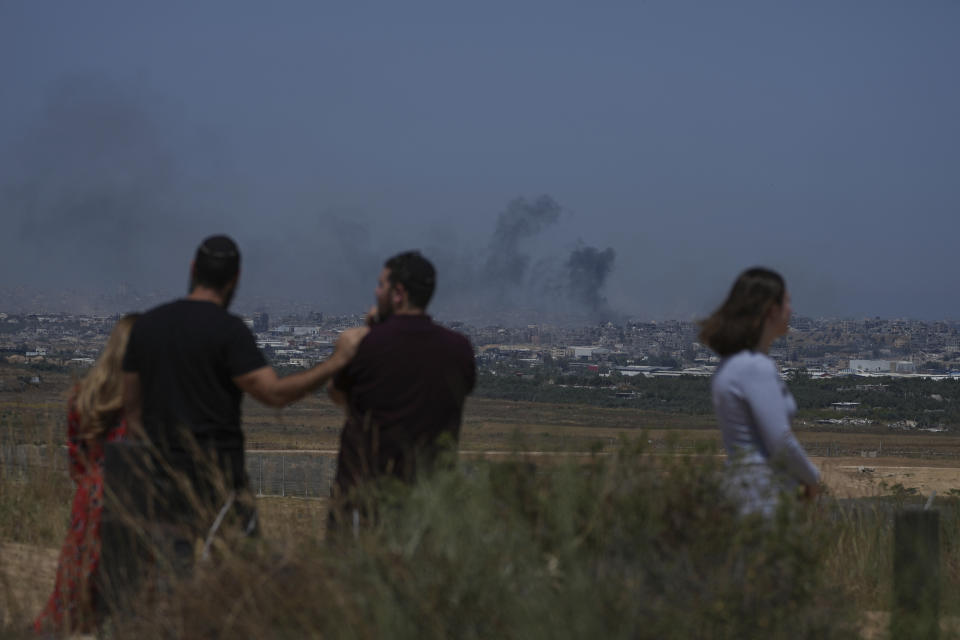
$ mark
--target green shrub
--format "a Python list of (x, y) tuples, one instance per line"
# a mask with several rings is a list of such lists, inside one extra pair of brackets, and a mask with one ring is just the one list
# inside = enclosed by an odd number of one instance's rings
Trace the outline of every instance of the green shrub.
[(844, 520), (824, 517), (815, 510), (787, 499), (774, 519), (740, 518), (720, 489), (719, 468), (699, 460), (647, 455), (638, 445), (623, 444), (615, 455), (562, 465), (533, 464), (519, 455), (513, 462), (461, 464), (411, 488), (383, 484), (364, 497), (376, 506), (376, 517), (357, 531), (343, 530), (329, 540), (264, 541), (256, 546), (235, 545), (215, 566), (199, 567), (194, 579), (179, 585), (172, 599), (144, 604), (133, 621), (118, 622), (117, 633), (153, 636), (164, 631), (181, 637), (507, 638), (832, 638), (855, 637), (854, 605), (831, 570), (832, 544)]

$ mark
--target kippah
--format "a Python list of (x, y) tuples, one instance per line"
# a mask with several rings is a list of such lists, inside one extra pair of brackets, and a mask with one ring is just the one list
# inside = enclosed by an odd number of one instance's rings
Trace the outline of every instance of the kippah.
[(225, 235), (214, 235), (205, 239), (198, 249), (198, 252), (214, 258), (235, 258), (239, 256), (239, 251), (235, 242), (229, 237)]

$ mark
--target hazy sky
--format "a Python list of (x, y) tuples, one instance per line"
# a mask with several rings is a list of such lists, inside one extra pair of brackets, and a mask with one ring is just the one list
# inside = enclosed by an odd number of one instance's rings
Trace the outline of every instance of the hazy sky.
[(0, 2), (0, 293), (0, 311), (25, 289), (82, 292), (116, 289), (118, 283), (171, 296), (184, 292), (190, 255), (203, 235), (221, 231), (235, 236), (245, 254), (238, 310), (262, 300), (297, 300), (323, 311), (359, 311), (369, 304), (382, 259), (402, 249), (419, 248), (435, 259), (441, 275), (434, 311), (443, 318), (493, 309), (576, 310), (582, 305), (639, 317), (694, 317), (717, 304), (739, 270), (759, 263), (782, 270), (793, 293), (795, 311), (804, 315), (960, 318), (960, 36), (958, 0), (742, 2), (654, 0), (617, 3), (511, 2), (162, 2)]

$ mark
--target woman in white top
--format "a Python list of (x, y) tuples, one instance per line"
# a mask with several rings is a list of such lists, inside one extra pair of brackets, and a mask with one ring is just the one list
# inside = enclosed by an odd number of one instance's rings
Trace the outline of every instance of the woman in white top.
[(818, 493), (819, 474), (791, 431), (791, 421), (796, 411), (796, 403), (780, 377), (775, 364), (767, 353), (772, 342), (787, 333), (791, 311), (790, 300), (783, 278), (777, 273), (765, 268), (752, 268), (742, 273), (735, 282), (725, 302), (701, 324), (700, 340), (723, 358), (712, 380), (712, 397), (728, 458), (730, 492), (739, 504), (742, 514), (759, 513), (768, 517), (773, 515), (780, 494), (803, 488), (805, 497), (812, 498)]

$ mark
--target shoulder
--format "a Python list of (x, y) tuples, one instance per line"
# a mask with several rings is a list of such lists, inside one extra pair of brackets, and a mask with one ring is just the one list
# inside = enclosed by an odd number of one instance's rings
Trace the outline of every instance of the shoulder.
[(394, 332), (389, 322), (383, 322), (371, 326), (367, 334), (361, 340), (358, 346), (358, 350), (367, 350), (375, 346), (379, 343), (388, 342), (393, 339)]
[[(473, 355), (473, 348), (468, 338), (460, 333), (440, 325), (428, 318), (392, 318), (381, 324), (374, 325), (361, 342), (359, 348), (362, 352), (393, 344), (405, 344), (413, 348), (413, 344), (418, 343), (422, 345), (424, 340), (434, 344), (441, 345), (446, 349), (460, 351)], [(416, 337), (415, 343), (407, 340), (412, 337)]]
[(470, 343), (468, 338), (463, 334), (457, 331), (444, 326), (435, 322), (432, 322), (435, 331), (444, 335), (447, 339), (451, 341), (469, 345)]
[(742, 351), (730, 357), (727, 365), (732, 370), (747, 373), (777, 373), (777, 368), (775, 362), (768, 356), (764, 354), (750, 351)]
[(138, 319), (138, 323), (145, 319), (151, 319), (159, 317), (162, 317), (171, 313), (176, 313), (183, 305), (185, 301), (178, 299), (157, 306), (150, 309), (143, 313), (140, 319)]
[(243, 318), (237, 315), (233, 314), (221, 309), (223, 316), (224, 322), (235, 328), (242, 329), (244, 332), (253, 334), (250, 328), (243, 319)]
[(182, 323), (209, 331), (230, 333), (238, 331), (249, 333), (249, 329), (241, 317), (231, 313), (219, 305), (211, 302), (182, 299), (168, 304), (158, 310), (163, 309), (165, 315), (170, 316), (173, 323)]
[(474, 349), (472, 344), (467, 337), (457, 332), (448, 330), (451, 335), (451, 340), (472, 360), (474, 356)]
[(174, 318), (181, 314), (183, 309), (181, 300), (175, 300), (170, 302), (159, 305), (144, 312), (133, 325), (132, 330), (132, 335), (145, 332), (150, 331), (155, 327), (162, 327), (167, 325)]
[(221, 309), (221, 315), (211, 321), (209, 329), (217, 335), (217, 340), (233, 353), (238, 354), (244, 354), (255, 362), (259, 362), (261, 367), (266, 362), (257, 345), (256, 337), (250, 328), (241, 317), (229, 313)]
[(765, 354), (744, 350), (725, 359), (715, 377), (714, 386), (723, 386), (741, 381), (778, 376), (777, 367), (773, 360)]
[(467, 337), (461, 333), (431, 321), (431, 327), (437, 341), (440, 342), (450, 349), (456, 351), (461, 355), (469, 354), (472, 359), (473, 355), (473, 349), (472, 345)]

